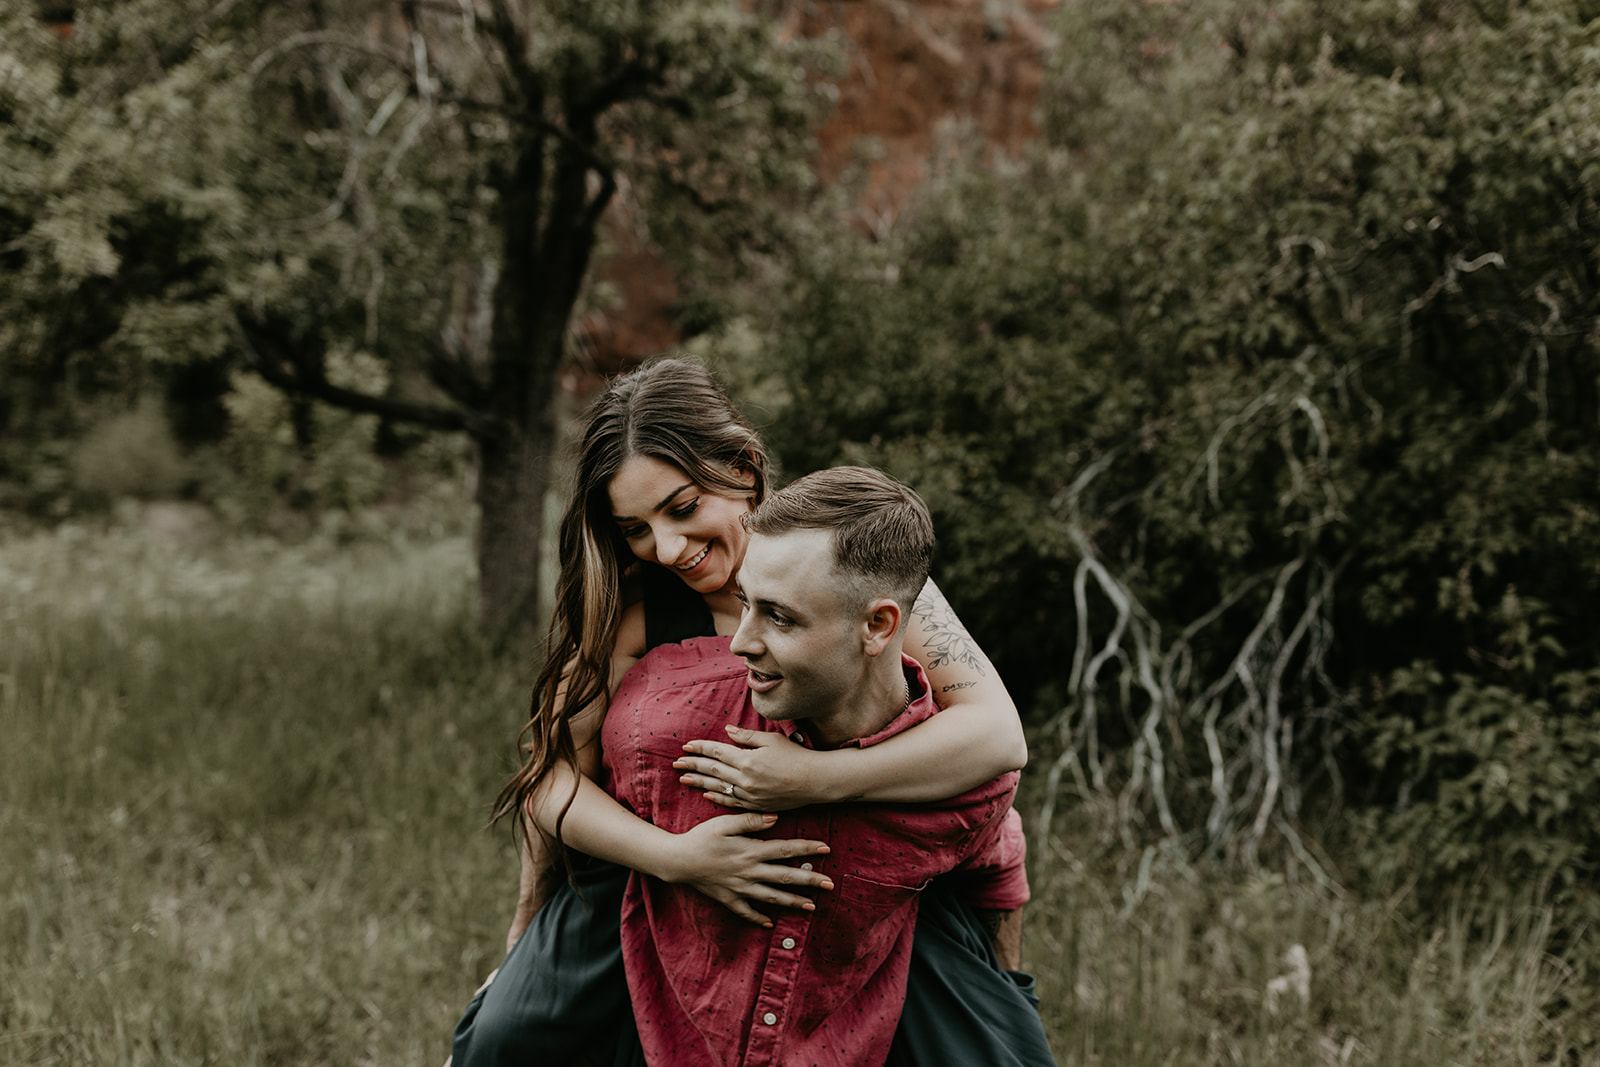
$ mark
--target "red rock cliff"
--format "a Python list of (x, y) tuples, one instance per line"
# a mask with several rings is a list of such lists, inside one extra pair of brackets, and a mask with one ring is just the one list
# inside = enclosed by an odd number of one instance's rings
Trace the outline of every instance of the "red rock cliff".
[[(785, 18), (796, 34), (840, 33), (848, 64), (835, 109), (819, 129), (814, 165), (821, 180), (835, 183), (865, 161), (853, 223), (871, 236), (892, 226), (908, 194), (924, 179), (942, 124), (964, 124), (1001, 151), (1018, 148), (1038, 134), (1033, 118), (1048, 38), (1043, 21), (1059, 0), (816, 0), (791, 4)], [(587, 363), (603, 371), (618, 368), (670, 347), (680, 339), (671, 322), (677, 287), (657, 257), (627, 241), (633, 227), (614, 225), (611, 235), (620, 252), (597, 267), (597, 279), (614, 286), (621, 306), (588, 315), (580, 328)]]

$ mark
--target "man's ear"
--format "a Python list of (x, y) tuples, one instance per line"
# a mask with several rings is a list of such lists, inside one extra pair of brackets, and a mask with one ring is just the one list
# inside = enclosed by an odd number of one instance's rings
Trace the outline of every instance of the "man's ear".
[(869, 603), (864, 614), (864, 651), (869, 656), (878, 656), (887, 651), (900, 633), (903, 620), (903, 612), (898, 602), (890, 598), (881, 598)]

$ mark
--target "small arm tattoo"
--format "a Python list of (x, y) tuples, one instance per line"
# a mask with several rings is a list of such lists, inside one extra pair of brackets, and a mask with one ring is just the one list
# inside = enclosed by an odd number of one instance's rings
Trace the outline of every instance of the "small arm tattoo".
[(978, 684), (974, 681), (966, 681), (943, 686), (940, 691), (946, 693), (972, 687)]
[[(962, 664), (982, 676), (987, 673), (981, 653), (941, 592), (930, 581), (919, 597), (912, 612), (920, 620), (926, 658), (924, 668), (933, 669), (949, 664)], [(958, 686), (947, 686), (945, 692)]]

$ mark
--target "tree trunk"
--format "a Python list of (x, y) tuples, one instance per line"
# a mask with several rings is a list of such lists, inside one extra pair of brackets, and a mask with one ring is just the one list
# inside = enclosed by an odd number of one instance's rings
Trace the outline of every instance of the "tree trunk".
[(510, 430), (479, 442), (480, 460), (477, 496), (479, 510), (478, 553), (480, 601), (479, 619), (483, 632), (503, 640), (520, 630), (538, 625), (540, 560), (543, 540), (543, 504), (550, 483), (553, 424), (547, 403), (542, 416), (518, 431)]
[(596, 218), (574, 222), (580, 213), (561, 202), (542, 215), (546, 171), (544, 134), (533, 123), (499, 182), (502, 240), (501, 268), (494, 292), (487, 408), (492, 430), (480, 436), (479, 507), (480, 623), (486, 633), (503, 642), (518, 629), (537, 625), (544, 500), (550, 485), (556, 433), (554, 411), (567, 328), (593, 241)]

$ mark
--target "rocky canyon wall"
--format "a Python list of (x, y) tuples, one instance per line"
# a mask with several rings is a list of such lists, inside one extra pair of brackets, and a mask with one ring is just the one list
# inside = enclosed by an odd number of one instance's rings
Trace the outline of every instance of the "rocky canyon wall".
[[(1060, 0), (811, 0), (784, 5), (786, 30), (810, 36), (835, 34), (847, 63), (835, 108), (818, 129), (814, 169), (824, 183), (848, 180), (856, 193), (851, 221), (867, 240), (892, 228), (907, 198), (925, 179), (942, 130), (966, 128), (1000, 151), (1019, 148), (1038, 134), (1032, 113), (1042, 82), (1044, 56), (1050, 41), (1045, 19)], [(609, 240), (616, 253), (596, 267), (596, 279), (607, 283), (618, 297), (609, 307), (588, 313), (577, 329), (586, 372), (575, 372), (568, 385), (580, 393), (596, 373), (609, 373), (673, 346), (680, 338), (672, 319), (678, 290), (671, 272), (636, 238), (627, 203), (619, 203), (608, 221)]]

